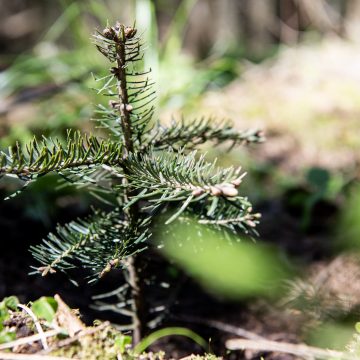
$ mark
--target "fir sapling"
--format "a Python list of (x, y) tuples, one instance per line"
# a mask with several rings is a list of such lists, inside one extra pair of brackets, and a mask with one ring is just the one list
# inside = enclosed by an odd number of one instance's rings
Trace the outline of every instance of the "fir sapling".
[(134, 343), (138, 342), (146, 331), (147, 308), (143, 293), (144, 275), (141, 271), (140, 253), (151, 249), (152, 225), (155, 219), (166, 214), (169, 207), (172, 213), (166, 219), (166, 224), (188, 216), (210, 227), (224, 228), (231, 231), (253, 234), (260, 215), (255, 213), (246, 197), (240, 196), (238, 190), (245, 174), (234, 168), (218, 169), (214, 162), (207, 162), (204, 155), (198, 156), (196, 150), (199, 145), (211, 141), (217, 145), (227, 141), (232, 147), (240, 144), (257, 143), (263, 140), (261, 132), (254, 130), (239, 132), (228, 122), (216, 122), (211, 119), (173, 122), (166, 126), (153, 119), (155, 111), (154, 100), (156, 96), (149, 71), (141, 69), (144, 45), (135, 28), (116, 23), (95, 34), (94, 45), (111, 63), (109, 74), (97, 81), (101, 84), (99, 91), (110, 100), (107, 106), (99, 105), (97, 110), (99, 126), (108, 132), (106, 138), (69, 130), (65, 142), (50, 138), (34, 139), (24, 146), (18, 144), (0, 155), (0, 176), (15, 175), (27, 185), (39, 178), (50, 173), (58, 173), (68, 181), (88, 187), (89, 191), (99, 190), (112, 196), (113, 204), (111, 211), (94, 210), (92, 216), (57, 227), (56, 233), (51, 233), (40, 245), (30, 248), (39, 265), (35, 270), (42, 275), (81, 267), (87, 269), (91, 275), (90, 281), (96, 280), (115, 268), (123, 268), (131, 299), (125, 313), (132, 317)]

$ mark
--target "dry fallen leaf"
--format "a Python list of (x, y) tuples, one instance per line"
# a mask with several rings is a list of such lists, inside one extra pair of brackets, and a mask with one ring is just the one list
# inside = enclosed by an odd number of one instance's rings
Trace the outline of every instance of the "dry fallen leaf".
[(73, 310), (71, 310), (61, 298), (57, 293), (54, 297), (58, 304), (58, 308), (55, 316), (55, 320), (61, 328), (65, 329), (68, 333), (71, 338), (76, 334), (87, 327), (85, 325), (74, 313)]

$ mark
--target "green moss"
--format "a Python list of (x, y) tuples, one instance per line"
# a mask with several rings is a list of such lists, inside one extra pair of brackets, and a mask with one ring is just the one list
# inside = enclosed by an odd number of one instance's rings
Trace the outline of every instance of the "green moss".
[[(91, 333), (91, 328), (88, 328), (90, 334), (79, 337), (76, 341), (72, 342), (65, 346), (62, 346), (51, 352), (51, 355), (84, 360), (118, 360), (120, 355), (123, 360), (137, 359), (148, 360), (160, 360), (164, 359), (164, 352), (152, 353), (135, 354), (132, 350), (130, 345), (125, 346), (125, 348), (121, 349), (119, 347), (119, 339), (124, 336), (119, 332), (109, 325), (95, 332)], [(61, 346), (61, 340), (57, 345)]]

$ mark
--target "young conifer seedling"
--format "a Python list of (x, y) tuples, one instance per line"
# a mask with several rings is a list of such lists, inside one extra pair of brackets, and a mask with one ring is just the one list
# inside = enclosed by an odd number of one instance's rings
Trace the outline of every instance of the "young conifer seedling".
[(26, 185), (49, 173), (57, 173), (67, 180), (109, 193), (115, 198), (112, 210), (107, 212), (97, 210), (88, 218), (57, 227), (57, 232), (49, 234), (42, 244), (31, 248), (34, 257), (41, 264), (35, 270), (44, 276), (50, 273), (81, 267), (86, 269), (92, 274), (91, 281), (100, 278), (114, 268), (123, 268), (132, 300), (124, 304), (131, 307), (122, 313), (132, 317), (134, 343), (139, 341), (146, 330), (146, 304), (142, 292), (145, 275), (141, 272), (140, 253), (151, 249), (152, 224), (157, 217), (166, 215), (165, 225), (190, 215), (201, 223), (235, 232), (254, 233), (260, 214), (253, 214), (251, 205), (247, 199), (238, 193), (245, 173), (236, 168), (219, 169), (212, 163), (197, 155), (196, 148), (207, 141), (212, 141), (216, 144), (230, 142), (232, 146), (245, 143), (257, 143), (263, 141), (262, 134), (258, 131), (237, 132), (228, 122), (215, 123), (210, 120), (202, 119), (189, 122), (182, 121), (165, 127), (153, 119), (155, 93), (149, 71), (140, 70), (143, 54), (143, 44), (135, 28), (116, 23), (95, 34), (94, 39), (95, 46), (111, 63), (109, 74), (99, 80), (102, 85), (98, 92), (111, 98), (107, 106), (100, 105), (97, 110), (99, 117), (98, 122), (100, 126), (107, 129), (107, 139), (68, 130), (66, 143), (51, 138), (35, 139), (25, 146), (18, 145), (0, 154), (0, 176), (13, 175), (24, 181)]

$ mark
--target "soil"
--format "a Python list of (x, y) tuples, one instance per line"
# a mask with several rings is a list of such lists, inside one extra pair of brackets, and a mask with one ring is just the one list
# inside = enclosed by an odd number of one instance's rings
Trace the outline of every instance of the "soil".
[[(237, 329), (244, 329), (272, 340), (292, 342), (301, 342), (303, 320), (301, 316), (297, 317), (287, 311), (258, 299), (250, 299), (245, 302), (231, 302), (209, 295), (197, 284), (176, 268), (172, 281), (168, 274), (174, 274), (174, 267), (158, 257), (157, 261), (152, 263), (152, 271), (162, 276), (167, 273), (166, 281), (178, 284), (176, 291), (170, 290), (170, 298), (164, 318), (157, 326), (183, 326), (191, 329), (209, 341), (209, 350), (230, 359), (259, 357), (257, 352), (226, 352), (225, 341), (235, 337)], [(53, 225), (46, 225), (38, 219), (29, 216), (26, 210), (26, 200), (21, 196), (12, 200), (0, 202), (0, 223), (2, 246), (0, 254), (0, 298), (15, 294), (23, 303), (45, 295), (52, 296), (57, 293), (73, 308), (79, 308), (84, 322), (90, 324), (96, 319), (109, 320), (114, 323), (122, 324), (126, 321), (123, 317), (110, 311), (100, 312), (92, 308), (92, 296), (112, 290), (118, 286), (121, 275), (118, 271), (114, 271), (93, 286), (86, 285), (86, 273), (79, 271), (72, 274), (79, 283), (78, 287), (74, 286), (65, 275), (57, 273), (43, 278), (37, 275), (27, 275), (34, 261), (29, 251), (29, 246), (37, 244), (53, 229)], [(283, 198), (261, 203), (257, 209), (264, 215), (259, 230), (262, 238), (279, 246), (298, 264), (306, 265), (310, 269), (314, 266), (326, 268), (328, 260), (332, 258), (332, 248), (329, 244), (330, 239), (329, 230), (336, 219), (338, 209), (336, 204), (319, 203), (316, 208), (316, 223), (311, 223), (306, 231), (301, 228), (297, 209), (289, 207)], [(203, 350), (188, 339), (177, 337), (167, 337), (157, 342), (153, 347), (154, 351), (164, 350), (169, 357), (180, 358), (193, 353), (201, 353)], [(63, 223), (86, 214), (87, 210), (75, 202), (70, 202), (66, 205), (57, 208), (52, 223)], [(148, 299), (155, 304), (160, 293), (155, 292)], [(283, 359), (285, 355), (267, 354), (269, 358)]]

